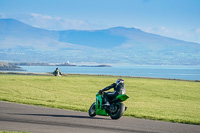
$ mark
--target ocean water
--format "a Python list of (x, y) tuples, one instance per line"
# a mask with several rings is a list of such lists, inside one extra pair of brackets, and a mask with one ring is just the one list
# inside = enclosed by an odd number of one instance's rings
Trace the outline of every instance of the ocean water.
[(122, 66), (102, 67), (87, 67), (69, 66), (20, 66), (28, 72), (47, 73), (52, 72), (58, 67), (62, 73), (79, 74), (89, 74), (108, 75), (125, 76), (144, 77), (162, 78), (175, 79), (194, 80), (200, 80), (200, 66)]

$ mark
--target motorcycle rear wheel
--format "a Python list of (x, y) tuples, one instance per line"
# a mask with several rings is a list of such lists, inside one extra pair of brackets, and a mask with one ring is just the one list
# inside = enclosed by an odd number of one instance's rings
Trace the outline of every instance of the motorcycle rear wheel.
[(89, 113), (89, 116), (92, 117), (96, 116), (96, 112), (95, 107), (96, 103), (94, 102), (91, 106), (88, 113)]
[(123, 103), (116, 103), (116, 106), (114, 106), (118, 109), (114, 112), (110, 112), (109, 114), (112, 119), (119, 119), (123, 114), (125, 110), (125, 107)]

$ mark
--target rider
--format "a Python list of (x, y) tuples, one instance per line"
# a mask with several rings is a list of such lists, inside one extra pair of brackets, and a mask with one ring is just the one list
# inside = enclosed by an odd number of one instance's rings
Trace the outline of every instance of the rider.
[[(109, 101), (116, 97), (117, 96), (121, 94), (126, 94), (126, 88), (125, 90), (124, 80), (120, 78), (121, 79), (117, 79), (116, 83), (114, 83), (109, 86), (108, 86), (105, 88), (99, 91), (100, 95), (101, 94), (104, 92), (103, 98), (103, 102), (104, 104), (102, 105), (106, 106), (110, 106), (110, 105)], [(103, 91), (111, 90), (109, 89), (114, 88), (114, 92), (105, 92)]]
[(61, 76), (62, 75), (59, 69), (57, 67), (56, 69), (53, 73), (54, 76)]

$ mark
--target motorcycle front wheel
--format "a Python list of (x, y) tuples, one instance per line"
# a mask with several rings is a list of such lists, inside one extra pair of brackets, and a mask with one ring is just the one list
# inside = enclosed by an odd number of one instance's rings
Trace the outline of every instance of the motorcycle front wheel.
[(88, 113), (89, 113), (89, 116), (92, 117), (96, 116), (96, 112), (95, 107), (96, 103), (94, 102), (91, 106)]
[(119, 119), (123, 114), (125, 110), (125, 107), (123, 103), (116, 103), (115, 108), (117, 108), (115, 112), (110, 112), (109, 114), (112, 119)]

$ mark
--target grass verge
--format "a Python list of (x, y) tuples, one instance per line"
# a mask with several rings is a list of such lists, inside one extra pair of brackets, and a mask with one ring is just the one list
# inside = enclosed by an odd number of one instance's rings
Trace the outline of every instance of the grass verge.
[[(95, 100), (95, 96), (98, 91), (99, 90), (115, 82), (118, 77), (108, 76), (100, 76), (78, 75), (71, 75), (59, 77), (49, 76), (44, 76), (16, 75), (12, 75), (0, 74), (0, 101), (6, 101), (27, 104), (50, 107), (54, 108), (67, 109), (81, 111), (88, 111), (89, 107)], [(200, 82), (180, 81), (173, 80), (153, 79), (135, 78), (123, 77), (125, 81), (127, 92), (130, 98), (126, 101), (124, 103), (128, 108), (124, 115), (126, 116), (133, 117), (166, 121), (183, 123), (194, 124), (200, 124)]]

